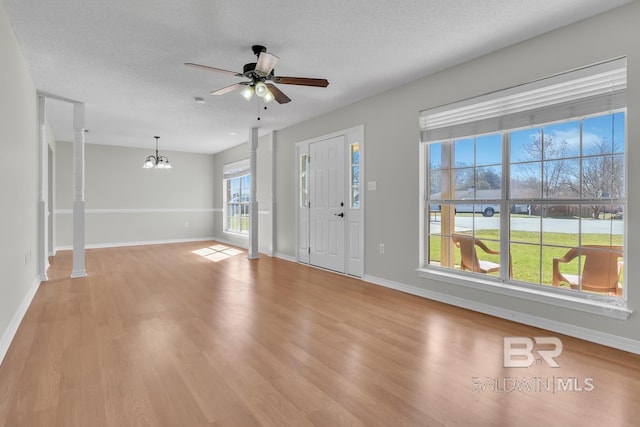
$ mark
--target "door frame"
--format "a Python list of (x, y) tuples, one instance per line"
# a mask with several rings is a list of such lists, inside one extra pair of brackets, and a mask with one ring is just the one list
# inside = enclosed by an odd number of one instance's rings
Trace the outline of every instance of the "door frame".
[[(364, 277), (365, 219), (364, 213), (366, 200), (364, 184), (365, 180), (365, 154), (364, 125), (357, 126), (296, 143), (295, 158), (295, 200), (296, 220), (295, 224), (296, 236), (296, 261), (309, 265), (308, 246), (309, 242), (308, 227), (306, 237), (301, 229), (305, 222), (304, 216), (306, 211), (306, 220), (307, 226), (309, 210), (301, 207), (300, 180), (301, 169), (300, 164), (301, 156), (309, 153), (310, 144), (342, 136), (344, 140), (345, 196), (345, 274), (358, 277)], [(360, 184), (359, 199), (359, 208), (355, 209), (348, 206), (349, 198), (350, 175), (349, 171), (350, 165), (349, 147), (355, 143), (359, 143), (359, 180)]]

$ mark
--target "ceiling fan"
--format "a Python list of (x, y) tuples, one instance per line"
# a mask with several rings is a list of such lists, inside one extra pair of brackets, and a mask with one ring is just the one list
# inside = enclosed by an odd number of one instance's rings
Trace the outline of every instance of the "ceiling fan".
[(242, 89), (240, 93), (245, 99), (250, 100), (254, 94), (264, 99), (265, 102), (269, 102), (275, 99), (279, 104), (289, 103), (292, 100), (273, 84), (283, 84), (322, 87), (327, 87), (329, 82), (325, 79), (298, 77), (286, 77), (274, 75), (274, 68), (280, 58), (266, 51), (266, 47), (259, 45), (255, 45), (251, 47), (253, 52), (257, 57), (257, 62), (248, 63), (244, 65), (242, 73), (193, 63), (184, 63), (189, 66), (236, 76), (248, 78), (249, 81), (240, 82), (211, 92), (211, 95), (222, 95), (238, 89)]

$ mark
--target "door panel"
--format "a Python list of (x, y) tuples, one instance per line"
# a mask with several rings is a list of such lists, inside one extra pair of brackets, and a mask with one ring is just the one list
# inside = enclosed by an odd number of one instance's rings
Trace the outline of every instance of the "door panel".
[(345, 272), (345, 214), (346, 210), (344, 204), (345, 181), (344, 164), (344, 135), (326, 140), (313, 143), (309, 146), (310, 161), (309, 165), (310, 189), (309, 199), (310, 203), (309, 213), (310, 229), (310, 264), (341, 272)]

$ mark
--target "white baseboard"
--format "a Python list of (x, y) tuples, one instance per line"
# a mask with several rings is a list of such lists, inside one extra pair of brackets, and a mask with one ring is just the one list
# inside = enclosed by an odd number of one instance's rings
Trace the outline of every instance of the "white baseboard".
[(240, 242), (227, 239), (223, 237), (215, 237), (211, 239), (217, 242), (228, 245), (245, 249), (248, 249), (248, 240), (245, 242), (240, 243)]
[[(214, 241), (219, 243), (242, 248), (247, 249), (246, 245), (238, 245), (238, 243), (229, 240), (212, 237), (207, 237), (203, 238), (178, 239), (166, 240), (151, 241), (129, 242), (96, 244), (87, 244), (84, 249), (96, 249), (133, 246), (150, 245), (179, 243), (207, 241)], [(271, 257), (276, 256), (266, 248), (259, 248), (259, 253)], [(62, 246), (55, 249), (60, 251), (67, 250), (73, 250), (73, 246)]]
[[(150, 213), (199, 213), (222, 212), (224, 211), (222, 209), (210, 208), (154, 208), (150, 209), (85, 209), (85, 214), (127, 214)], [(57, 215), (73, 215), (73, 209), (59, 209), (54, 212)]]
[(569, 336), (640, 355), (640, 341), (614, 335), (578, 326), (526, 314), (462, 298), (428, 290), (373, 276), (364, 275), (363, 280), (369, 283), (393, 289), (432, 300), (478, 312), (513, 321), (519, 323), (544, 329)]
[(22, 302), (2, 336), (0, 340), (0, 365), (1, 365), (13, 339), (38, 289), (41, 282), (36, 278), (34, 282), (27, 292)]
[(282, 259), (287, 261), (294, 262), (298, 262), (296, 258), (297, 257), (290, 256), (282, 253), (276, 252), (273, 255), (274, 257)]

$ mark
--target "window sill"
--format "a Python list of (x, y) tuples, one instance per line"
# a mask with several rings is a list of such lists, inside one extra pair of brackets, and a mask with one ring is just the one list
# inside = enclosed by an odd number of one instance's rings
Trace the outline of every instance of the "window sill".
[(436, 268), (417, 268), (419, 277), (438, 280), (448, 283), (474, 289), (496, 293), (503, 295), (565, 308), (622, 320), (626, 320), (633, 310), (629, 309), (624, 299), (610, 296), (591, 294), (571, 295), (544, 289), (536, 289), (528, 286), (502, 282), (488, 278), (477, 277), (471, 273), (464, 273), (452, 272)]

